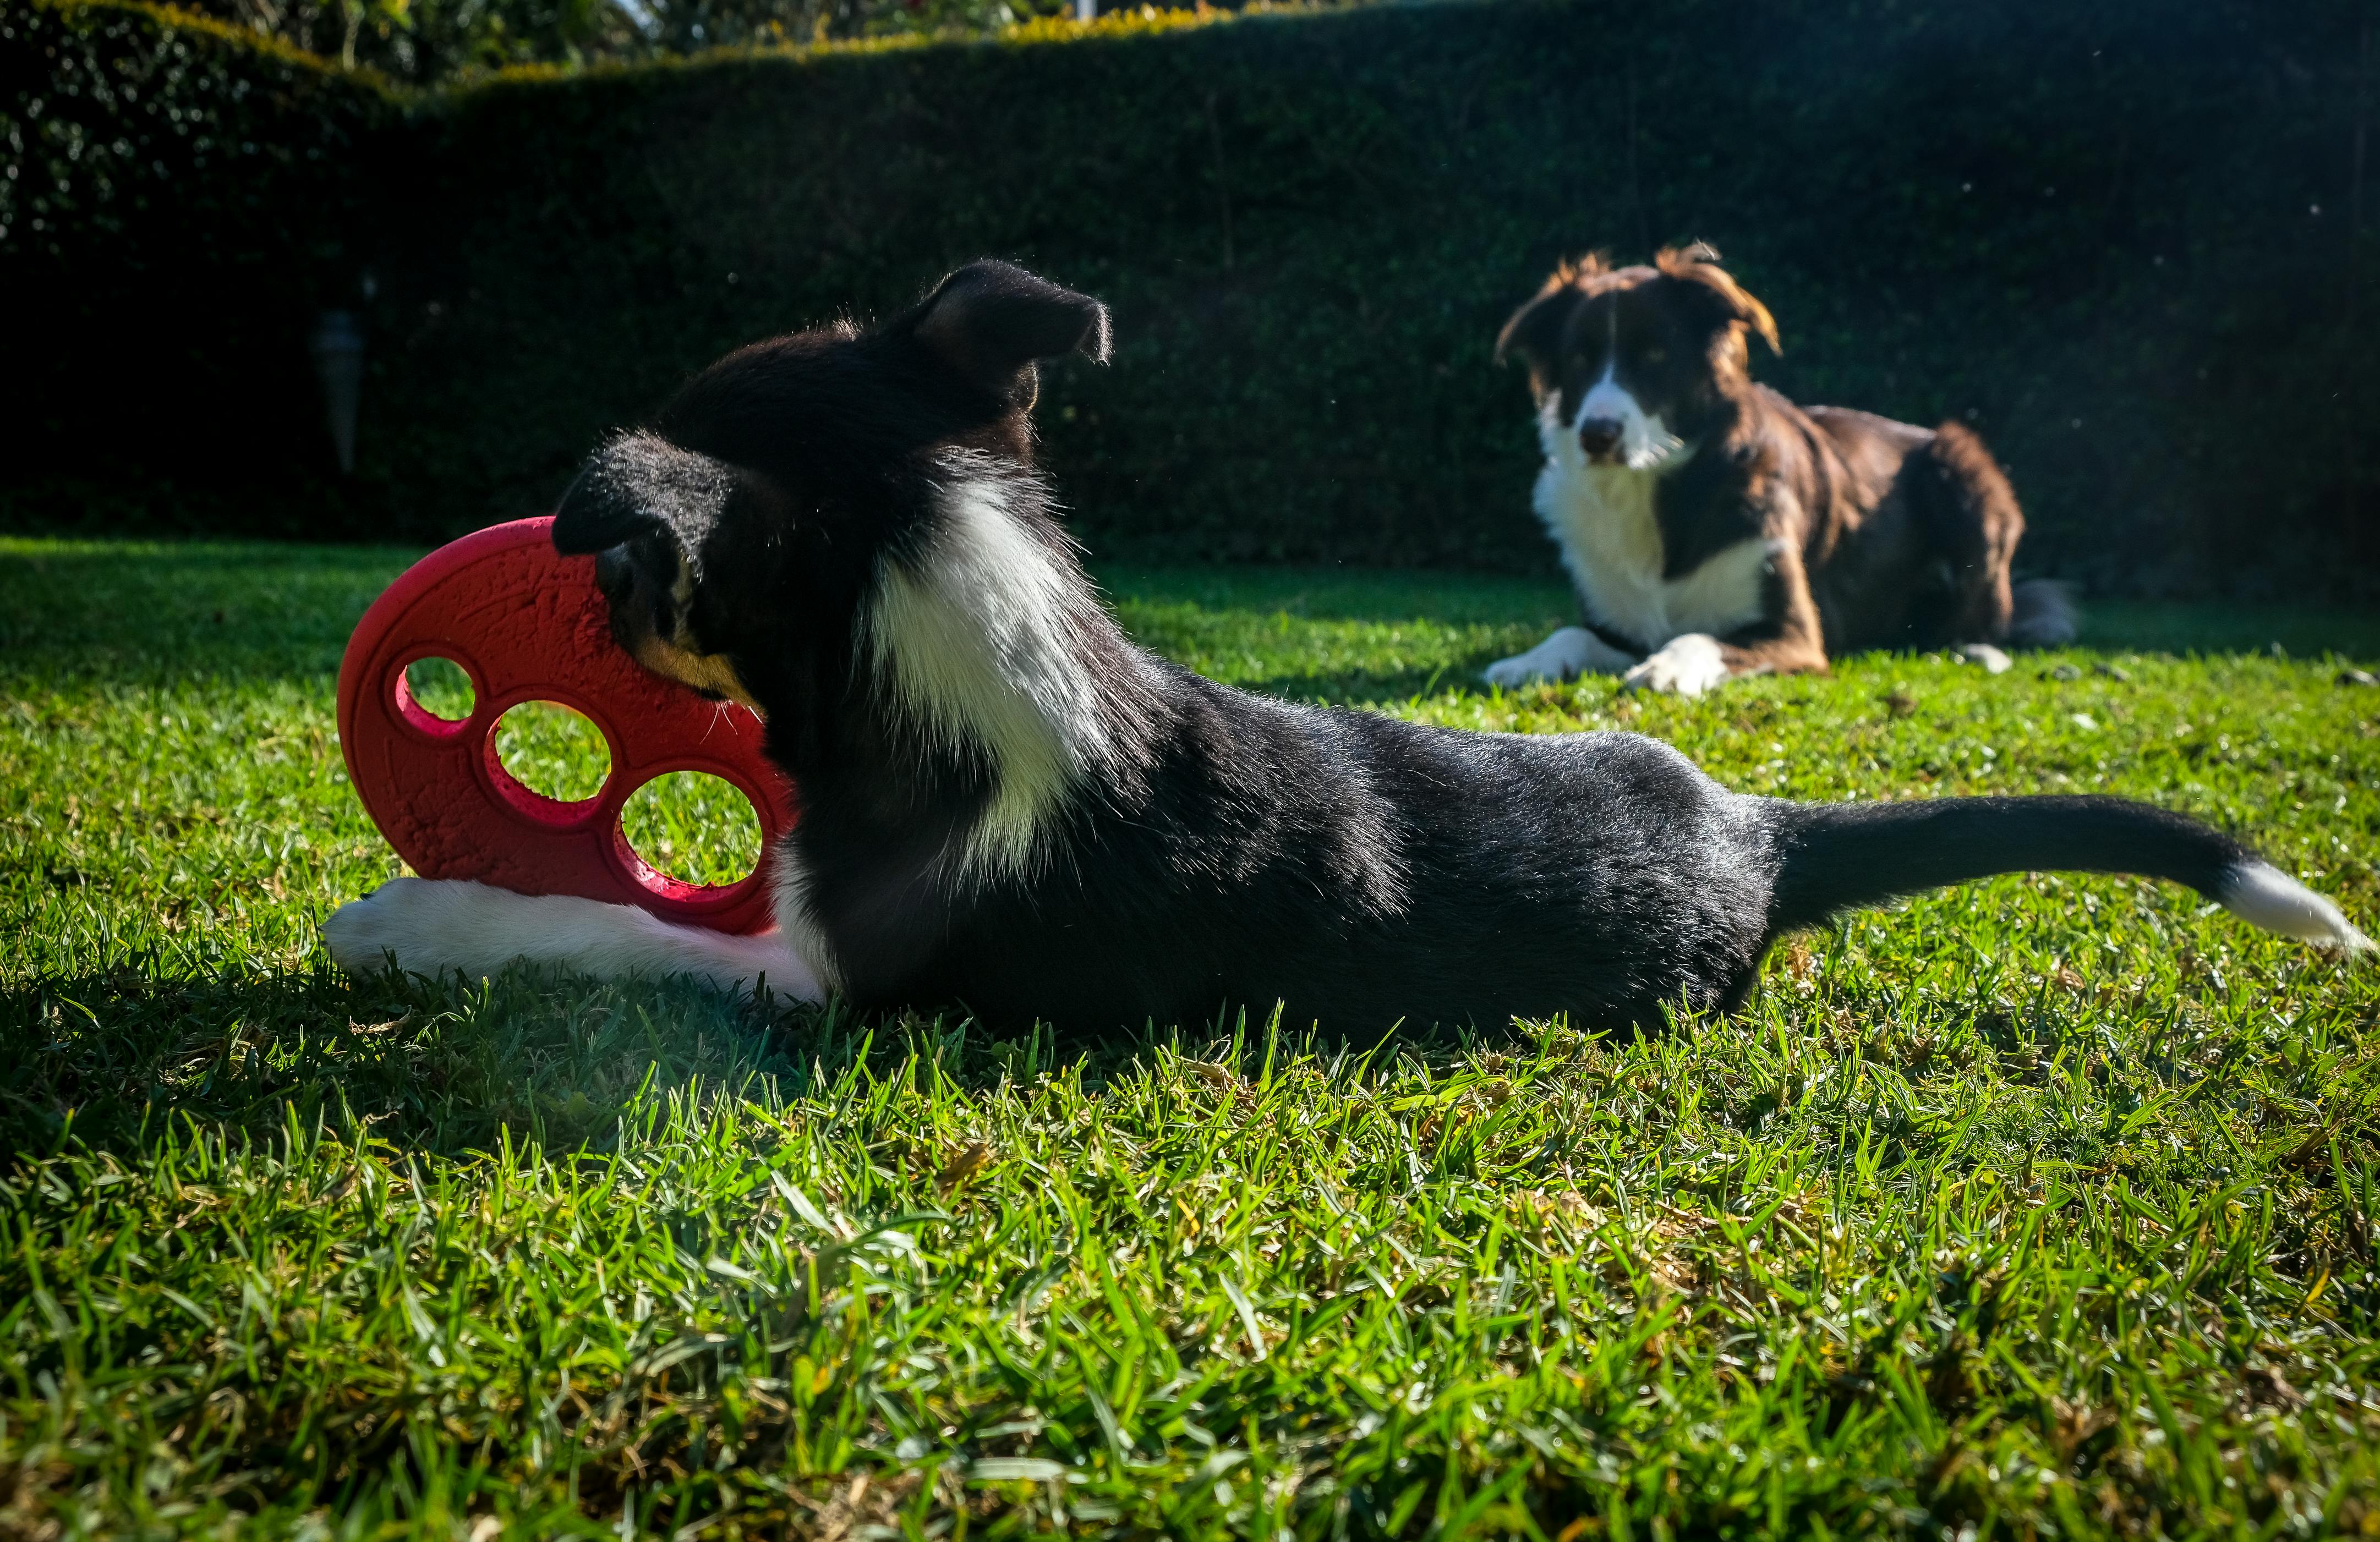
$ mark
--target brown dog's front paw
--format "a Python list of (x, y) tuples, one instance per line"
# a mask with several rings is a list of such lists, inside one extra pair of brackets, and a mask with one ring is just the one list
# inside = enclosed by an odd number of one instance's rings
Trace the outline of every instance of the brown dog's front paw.
[(1691, 633), (1673, 638), (1659, 650), (1627, 672), (1621, 684), (1624, 690), (1645, 689), (1692, 698), (1725, 682), (1730, 676), (1721, 644), (1707, 634)]

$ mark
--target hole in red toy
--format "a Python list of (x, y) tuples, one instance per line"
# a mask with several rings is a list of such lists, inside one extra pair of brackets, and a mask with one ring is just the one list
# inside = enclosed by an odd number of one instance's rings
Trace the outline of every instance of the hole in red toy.
[(413, 661), (404, 670), (398, 683), (397, 706), (401, 716), (413, 717), (407, 708), (438, 723), (459, 723), (468, 719), (477, 701), (469, 674), (453, 659), (432, 656)]
[(601, 791), (611, 772), (610, 750), (601, 732), (585, 716), (550, 700), (522, 702), (506, 710), (496, 725), (494, 744), (498, 764), (523, 788), (560, 803), (580, 803), (595, 798)]
[(622, 809), (622, 835), (632, 851), (654, 872), (681, 883), (721, 886), (737, 882), (756, 869), (762, 853), (762, 834), (759, 817), (744, 793), (724, 779), (700, 771), (676, 771), (661, 776), (638, 788)]

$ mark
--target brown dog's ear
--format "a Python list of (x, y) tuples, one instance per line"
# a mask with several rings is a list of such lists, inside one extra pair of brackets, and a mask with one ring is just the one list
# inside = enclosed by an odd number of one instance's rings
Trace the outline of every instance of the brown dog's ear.
[(1696, 242), (1685, 248), (1664, 249), (1657, 255), (1655, 266), (1666, 276), (1696, 285), (1717, 307), (1724, 322), (1743, 327), (1760, 336), (1775, 355), (1781, 356), (1781, 346), (1774, 319), (1765, 305), (1742, 287), (1719, 266), (1719, 254), (1706, 243)]
[(918, 308), (897, 323), (964, 375), (1021, 407), (1029, 407), (1036, 393), (1035, 360), (1074, 353), (1105, 363), (1111, 352), (1110, 316), (1099, 301), (1050, 283), (1010, 263), (981, 260), (949, 273)]
[(1561, 263), (1540, 288), (1537, 296), (1516, 310), (1498, 334), (1494, 358), (1500, 363), (1517, 356), (1530, 371), (1533, 388), (1541, 395), (1554, 388), (1563, 330), (1584, 297), (1577, 281), (1607, 271), (1603, 254), (1592, 253), (1577, 261)]

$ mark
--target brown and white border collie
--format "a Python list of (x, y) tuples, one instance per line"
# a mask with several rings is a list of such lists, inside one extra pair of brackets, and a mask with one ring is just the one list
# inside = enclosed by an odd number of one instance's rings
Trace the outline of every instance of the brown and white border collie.
[(1953, 421), (1930, 430), (1842, 407), (1800, 407), (1749, 377), (1749, 335), (1781, 352), (1772, 315), (1699, 246), (1661, 250), (1652, 265), (1613, 269), (1598, 255), (1561, 266), (1502, 329), (1497, 357), (1518, 357), (1529, 370), (1546, 459), (1534, 499), (1577, 586), (1586, 621), (1486, 670), (1487, 683), (1507, 686), (1591, 673), (1621, 673), (1628, 686), (1693, 696), (1739, 674), (1827, 671), (1829, 654), (1873, 648), (1959, 648), (1997, 670), (2007, 666), (1995, 643), (2048, 647), (2072, 639), (2073, 621), (2054, 585), (2011, 586), (2010, 568), (2024, 519), (2004, 474), (1976, 435)]
[(2167, 811), (2103, 796), (1804, 805), (1729, 792), (1664, 744), (1628, 734), (1475, 734), (1247, 695), (1151, 656), (1126, 638), (1084, 570), (1033, 455), (1037, 360), (1075, 352), (1107, 358), (1110, 319), (1097, 300), (990, 261), (958, 270), (911, 310), (868, 332), (847, 325), (755, 343), (698, 374), (650, 425), (603, 443), (560, 504), (552, 535), (562, 551), (593, 553), (618, 644), (653, 671), (752, 705), (765, 717), (768, 753), (799, 787), (803, 815), (770, 854), (777, 928), (739, 938), (581, 898), (524, 895), (466, 881), (399, 879), (329, 917), (324, 936), (345, 967), (480, 976), (517, 958), (600, 977), (672, 974), (880, 1009), (960, 1004), (1003, 1033), (1042, 1022), (1090, 1035), (1210, 1022), (1239, 1006), (1348, 1031), (1571, 1015), (1578, 1025), (1658, 1026), (1674, 1006), (1724, 1007), (1743, 1000), (1779, 934), (1898, 894), (2029, 867), (2157, 874), (2190, 885), (2259, 926), (2348, 953), (2371, 946), (2339, 910), (2227, 835)]

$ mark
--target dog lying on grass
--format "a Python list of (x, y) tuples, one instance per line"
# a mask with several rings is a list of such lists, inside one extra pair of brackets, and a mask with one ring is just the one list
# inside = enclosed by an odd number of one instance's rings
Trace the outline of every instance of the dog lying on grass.
[(1570, 1016), (1583, 1026), (1659, 1025), (1665, 1005), (1723, 1009), (1743, 999), (1772, 941), (1844, 908), (1987, 874), (2049, 868), (2153, 874), (2191, 885), (2256, 925), (2343, 951), (2371, 946), (2337, 908), (2217, 832), (2148, 807), (2099, 796), (1810, 806), (1729, 793), (1661, 743), (1619, 732), (1539, 736), (1439, 730), (1359, 711), (1303, 707), (1229, 689), (1138, 650), (1101, 606), (1032, 461), (1037, 358), (1109, 353), (1102, 306), (1008, 265), (983, 261), (953, 273), (919, 306), (870, 332), (836, 327), (748, 346), (699, 374), (651, 425), (600, 448), (559, 506), (552, 537), (565, 552), (594, 553), (618, 641), (647, 667), (760, 712), (771, 755), (799, 786), (803, 817), (771, 854), (777, 930), (747, 938), (668, 923), (633, 907), (405, 879), (337, 910), (325, 934), (346, 968), (482, 975), (518, 958), (601, 977), (677, 974), (872, 1008), (960, 1004), (1000, 1029), (1042, 1021), (1089, 1032), (1207, 1021), (1237, 1004), (1350, 1029)]
[(1701, 247), (1661, 251), (1653, 265), (1611, 269), (1598, 256), (1561, 266), (1504, 327), (1497, 351), (1527, 366), (1545, 456), (1534, 506), (1560, 546), (1579, 594), (1586, 625), (1559, 629), (1535, 649), (1488, 666), (1485, 680), (1508, 686), (1592, 673), (1620, 673), (1627, 686), (1693, 696), (1741, 674), (1827, 671), (1830, 654), (1868, 649), (1958, 647), (1997, 671), (2008, 666), (1996, 643), (2049, 647), (2072, 640), (2074, 621), (2055, 585), (2011, 586), (2010, 565), (2025, 524), (2013, 491), (1983, 441), (1956, 421), (1929, 430), (1838, 407), (1803, 408), (1749, 377), (1749, 337), (1780, 347), (1770, 311), (1718, 265), (1716, 254)]

